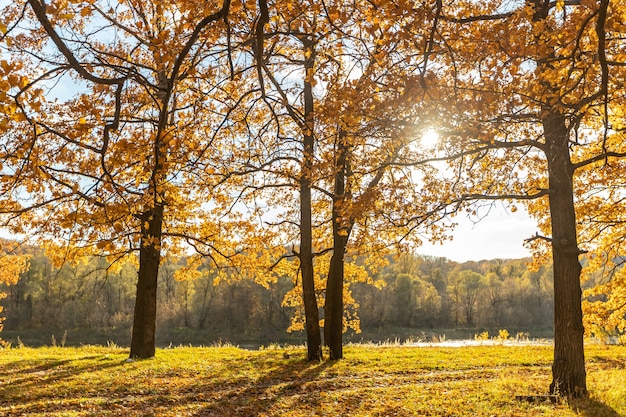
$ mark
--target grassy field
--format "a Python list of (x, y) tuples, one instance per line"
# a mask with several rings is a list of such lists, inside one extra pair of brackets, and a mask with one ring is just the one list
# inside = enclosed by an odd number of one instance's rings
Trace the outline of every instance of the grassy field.
[(58, 347), (0, 349), (0, 416), (329, 416), (626, 416), (626, 346), (587, 345), (587, 367), (590, 398), (581, 400), (533, 403), (516, 400), (517, 395), (545, 394), (550, 381), (551, 348), (544, 346), (483, 346), (458, 348), (354, 345), (345, 347), (345, 360), (310, 364), (302, 359), (306, 351), (301, 347), (277, 348), (249, 351), (228, 346), (203, 348), (185, 347), (158, 350), (156, 359), (126, 362), (128, 350), (117, 347), (98, 347), (64, 348)]

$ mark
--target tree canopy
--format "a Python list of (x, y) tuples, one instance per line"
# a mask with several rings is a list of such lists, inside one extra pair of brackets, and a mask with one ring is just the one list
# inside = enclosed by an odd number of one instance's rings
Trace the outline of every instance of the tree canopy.
[[(586, 391), (584, 360), (580, 254), (594, 252), (588, 267), (599, 285), (591, 289), (584, 309), (597, 319), (594, 328), (624, 329), (622, 253), (622, 192), (624, 67), (624, 5), (621, 0), (452, 1), (299, 2), (175, 2), (83, 0), (22, 0), (4, 6), (1, 13), (0, 106), (3, 112), (0, 187), (2, 224), (15, 233), (35, 237), (46, 244), (60, 264), (87, 255), (103, 255), (114, 261), (136, 254), (139, 267), (131, 356), (153, 357), (159, 269), (166, 255), (190, 260), (181, 277), (201, 276), (207, 258), (223, 280), (252, 275), (264, 286), (277, 281), (287, 270), (300, 285), (286, 296), (287, 303), (302, 299), (310, 360), (321, 359), (319, 304), (324, 303), (324, 337), (332, 358), (342, 358), (342, 333), (352, 321), (345, 302), (353, 300), (349, 285), (385, 264), (387, 250), (413, 250), (423, 239), (444, 240), (457, 213), (474, 205), (506, 200), (513, 211), (520, 200), (537, 220), (543, 233), (530, 240), (538, 255), (552, 256), (555, 299), (555, 355), (551, 392), (582, 396)], [(484, 281), (468, 271), (452, 284), (465, 321), (473, 323), (475, 298)], [(432, 288), (407, 274), (399, 287), (433, 293)], [(420, 143), (419, 138), (431, 128), (442, 138), (433, 147)], [(380, 253), (365, 266), (357, 260), (366, 253)]]

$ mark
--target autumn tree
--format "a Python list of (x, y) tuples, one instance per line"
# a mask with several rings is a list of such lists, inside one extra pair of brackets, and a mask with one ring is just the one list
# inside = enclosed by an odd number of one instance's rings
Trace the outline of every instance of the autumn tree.
[[(230, 16), (243, 11), (241, 4), (198, 4), (182, 1), (165, 4), (132, 0), (114, 3), (86, 1), (54, 1), (48, 4), (38, 0), (28, 0), (7, 5), (2, 12), (5, 52), (13, 61), (5, 64), (6, 79), (18, 78), (17, 86), (9, 91), (20, 125), (13, 130), (2, 157), (7, 175), (2, 177), (3, 215), (10, 219), (13, 230), (35, 235), (62, 249), (54, 251), (57, 262), (92, 253), (106, 254), (113, 260), (137, 252), (139, 266), (130, 357), (146, 358), (154, 355), (158, 271), (163, 250), (174, 251), (177, 241), (184, 241), (216, 259), (227, 251), (212, 251), (228, 224), (215, 225), (201, 203), (210, 201), (208, 179), (201, 190), (194, 185), (203, 173), (193, 169), (207, 156), (235, 98), (225, 86), (234, 75)], [(196, 220), (205, 215), (206, 223)]]
[[(266, 34), (264, 25), (269, 23), (269, 12), (267, 2), (259, 1), (260, 13), (256, 31), (253, 52), (258, 70), (258, 78), (262, 88), (262, 101), (273, 118), (269, 123), (274, 131), (274, 139), (287, 142), (287, 146), (276, 142), (270, 143), (270, 152), (276, 152), (276, 157), (265, 158), (264, 151), (256, 161), (247, 164), (246, 171), (269, 171), (274, 164), (290, 160), (296, 167), (287, 166), (287, 171), (278, 168), (280, 181), (287, 179), (289, 188), (296, 190), (299, 200), (297, 222), (292, 223), (298, 226), (298, 249), (293, 251), (298, 258), (307, 342), (307, 356), (310, 361), (321, 360), (322, 348), (317, 296), (315, 283), (314, 254), (313, 198), (315, 151), (315, 106), (313, 88), (315, 67), (318, 48), (317, 33), (317, 15), (312, 11), (321, 7), (310, 4), (302, 4), (302, 9), (288, 2), (285, 9), (272, 9), (276, 16)], [(295, 97), (290, 99), (290, 86), (283, 82), (287, 73), (294, 70), (302, 87), (297, 89)], [(267, 53), (276, 49), (290, 52), (284, 55), (280, 53), (272, 54)], [(276, 188), (281, 183), (276, 182), (269, 187)], [(262, 141), (260, 146), (265, 146), (266, 141)]]
[[(584, 169), (577, 173), (577, 178), (582, 185), (579, 192), (582, 197), (577, 205), (577, 216), (581, 225), (580, 230), (581, 239), (589, 250), (583, 270), (584, 282), (584, 298), (583, 309), (586, 331), (598, 337), (615, 337), (622, 341), (626, 330), (626, 310), (624, 302), (624, 293), (626, 286), (624, 264), (624, 239), (626, 235), (624, 228), (623, 209), (624, 200), (623, 196), (624, 184), (622, 179), (626, 161), (622, 159), (607, 158), (592, 166)], [(616, 100), (611, 107), (609, 121), (613, 129), (606, 137), (607, 148), (620, 153), (625, 152), (624, 141), (623, 120), (621, 116), (613, 117), (622, 113), (621, 100)]]
[(404, 47), (409, 36), (417, 37), (426, 50), (429, 46), (433, 16), (429, 7), (413, 8), (410, 14), (401, 6), (391, 4), (384, 7), (360, 6), (357, 12), (350, 8), (334, 7), (329, 17), (334, 25), (342, 24), (343, 59), (336, 64), (327, 94), (322, 101), (319, 117), (324, 127), (320, 140), (327, 169), (325, 190), (331, 202), (332, 252), (325, 293), (325, 342), (329, 346), (331, 358), (342, 358), (344, 264), (351, 253), (420, 240), (412, 233), (426, 224), (431, 224), (446, 213), (445, 185), (440, 182), (442, 193), (437, 193), (431, 186), (441, 179), (427, 162), (432, 155), (420, 148), (419, 139), (429, 127), (428, 112), (430, 98), (425, 92), (422, 84), (428, 59), (421, 52), (408, 54)]
[(475, 326), (477, 303), (481, 299), (482, 293), (486, 288), (485, 277), (478, 273), (470, 270), (463, 270), (455, 273), (449, 283), (450, 289), (449, 289), (455, 300), (455, 306), (461, 313), (462, 322), (469, 326)]
[[(434, 158), (432, 154), (421, 152), (418, 139), (428, 126), (423, 122), (427, 101), (421, 83), (426, 62), (421, 54), (406, 55), (400, 46), (408, 43), (399, 30), (400, 25), (422, 35), (427, 46), (431, 31), (421, 18), (430, 14), (430, 8), (413, 17), (397, 20), (407, 11), (400, 7), (393, 7), (384, 14), (371, 4), (350, 5), (328, 3), (269, 10), (269, 24), (262, 37), (264, 44), (256, 46), (255, 55), (263, 92), (255, 104), (261, 103), (269, 109), (262, 127), (250, 131), (257, 139), (243, 152), (245, 164), (238, 173), (259, 173), (250, 188), (256, 190), (272, 190), (272, 195), (263, 198), (280, 206), (295, 195), (299, 196), (300, 206), (283, 211), (276, 225), (299, 227), (299, 247), (293, 251), (300, 261), (310, 357), (317, 358), (317, 299), (313, 295), (324, 296), (324, 337), (332, 358), (342, 358), (342, 334), (349, 323), (344, 314), (344, 297), (350, 298), (349, 286), (344, 285), (347, 262), (355, 272), (355, 255), (369, 251), (380, 253), (392, 245), (414, 243), (419, 240), (413, 231), (445, 214), (447, 189), (437, 171), (428, 161)], [(328, 263), (313, 260), (327, 253), (332, 254)], [(315, 277), (321, 275), (318, 285), (325, 285), (325, 292), (315, 286)], [(315, 273), (327, 264), (327, 271)], [(364, 271), (349, 276), (364, 276)]]
[(551, 392), (566, 395), (584, 395), (586, 391), (580, 281), (581, 275), (580, 250), (577, 233), (575, 172), (597, 165), (598, 161), (621, 155), (619, 151), (607, 147), (606, 132), (611, 127), (601, 121), (606, 118), (607, 104), (620, 94), (620, 87), (612, 81), (611, 62), (618, 60), (619, 28), (611, 21), (619, 19), (618, 6), (607, 1), (588, 1), (556, 2), (534, 0), (515, 6), (502, 2), (479, 4), (472, 2), (441, 7), (442, 25), (439, 31), (446, 34), (441, 50), (442, 68), (453, 83), (447, 85), (452, 124), (442, 123), (447, 126), (451, 146), (460, 146), (467, 155), (453, 163), (454, 169), (466, 169), (469, 174), (456, 190), (461, 198), (516, 199), (528, 202), (531, 213), (539, 219), (545, 236), (536, 236), (534, 244), (549, 243), (554, 270), (555, 316), (555, 344)]

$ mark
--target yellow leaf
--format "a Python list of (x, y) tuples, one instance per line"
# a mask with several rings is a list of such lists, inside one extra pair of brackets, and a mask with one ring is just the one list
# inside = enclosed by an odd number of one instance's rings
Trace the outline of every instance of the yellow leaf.
[(564, 0), (557, 0), (556, 3), (556, 7), (557, 11), (562, 12), (564, 9)]

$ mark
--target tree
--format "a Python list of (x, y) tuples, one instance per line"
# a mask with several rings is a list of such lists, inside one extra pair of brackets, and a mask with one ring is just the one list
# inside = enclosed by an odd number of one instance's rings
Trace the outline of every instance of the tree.
[(402, 327), (427, 327), (431, 325), (438, 319), (439, 311), (441, 307), (441, 298), (432, 284), (418, 277), (406, 273), (396, 275), (394, 285), (394, 306), (398, 315), (396, 320)]
[[(316, 20), (311, 14), (300, 14), (290, 7), (282, 18), (287, 22), (298, 21), (305, 29), (301, 31), (287, 31), (287, 39), (296, 42), (295, 49), (300, 58), (293, 61), (289, 58), (284, 62), (276, 63), (277, 71), (284, 71), (286, 66), (299, 65), (298, 72), (302, 74), (301, 102), (298, 110), (290, 103), (285, 88), (276, 80), (271, 61), (261, 56), (262, 50), (256, 49), (260, 80), (267, 76), (285, 106), (291, 123), (295, 124), (297, 137), (301, 148), (300, 155), (295, 157), (299, 166), (299, 173), (295, 174), (299, 198), (299, 248), (297, 254), (299, 265), (305, 314), (305, 326), (307, 337), (308, 361), (318, 361), (322, 359), (322, 347), (317, 298), (315, 284), (313, 233), (313, 200), (312, 191), (314, 179), (315, 141), (315, 120), (314, 116), (315, 108), (313, 89), (315, 66), (317, 57)], [(282, 130), (286, 128), (278, 121), (277, 129)], [(305, 8), (316, 10), (312, 5), (306, 5)], [(280, 45), (280, 40), (274, 40), (275, 44)], [(262, 42), (262, 38), (257, 38), (257, 42)]]
[[(174, 252), (176, 239), (186, 241), (202, 250), (209, 251), (217, 235), (211, 219), (192, 229), (186, 219), (197, 219), (204, 196), (191, 182), (199, 172), (192, 169), (208, 156), (212, 141), (205, 139), (207, 133), (214, 138), (227, 117), (229, 100), (218, 101), (218, 96), (233, 98), (223, 84), (234, 71), (229, 43), (231, 3), (227, 1), (220, 5), (174, 2), (167, 5), (132, 0), (117, 2), (113, 8), (106, 2), (81, 1), (44, 3), (38, 0), (29, 0), (8, 5), (1, 13), (6, 26), (12, 29), (3, 36), (7, 52), (18, 64), (12, 64), (15, 71), (7, 78), (18, 77), (19, 87), (12, 90), (21, 126), (13, 131), (4, 157), (10, 178), (3, 181), (4, 216), (16, 221), (10, 225), (17, 232), (28, 232), (65, 249), (56, 252), (60, 261), (91, 253), (104, 253), (117, 260), (130, 253), (139, 253), (139, 266), (130, 356), (144, 358), (154, 356), (158, 270), (165, 244), (170, 240), (169, 250)], [(52, 98), (57, 92), (54, 84), (75, 83), (75, 95)], [(222, 78), (220, 68), (230, 68)]]
[[(323, 5), (312, 4), (295, 11), (289, 7), (277, 12), (264, 38), (271, 44), (264, 49), (269, 52), (258, 63), (266, 70), (263, 84), (268, 86), (264, 102), (270, 107), (277, 138), (284, 138), (283, 143), (273, 143), (270, 154), (253, 169), (266, 172), (272, 169), (284, 182), (279, 186), (295, 186), (296, 175), (291, 164), (297, 161), (300, 175), (299, 194), (302, 208), (307, 208), (311, 199), (316, 210), (312, 213), (321, 226), (315, 232), (317, 239), (313, 244), (319, 254), (331, 252), (324, 295), (324, 337), (333, 359), (342, 358), (342, 335), (345, 328), (344, 297), (349, 297), (349, 286), (345, 285), (345, 266), (362, 251), (380, 251), (390, 246), (417, 242), (415, 230), (445, 214), (448, 205), (447, 188), (441, 184), (434, 168), (426, 162), (433, 156), (423, 152), (415, 144), (427, 126), (422, 123), (426, 99), (419, 81), (426, 63), (419, 54), (404, 55), (406, 39), (396, 31), (401, 24), (427, 39), (430, 28), (417, 18), (398, 18), (398, 7), (383, 11), (365, 2), (357, 7), (331, 3)], [(300, 212), (300, 236), (308, 242), (309, 216)], [(303, 273), (310, 275), (302, 257), (309, 254), (308, 243), (298, 251)], [(284, 75), (295, 68), (302, 81)], [(307, 322), (314, 322), (315, 308), (310, 305)], [(290, 123), (298, 129), (297, 135), (288, 135)], [(310, 299), (312, 288), (303, 275), (302, 284), (307, 285)], [(306, 187), (302, 187), (302, 173), (308, 173)], [(278, 161), (287, 161), (284, 167), (274, 167)], [(309, 164), (304, 164), (309, 156), (314, 160)], [(267, 147), (268, 140), (257, 141)], [(294, 142), (299, 145), (294, 155)], [(416, 191), (416, 183), (424, 189)], [(268, 134), (266, 127), (259, 133)]]
[(477, 302), (486, 286), (484, 277), (479, 273), (469, 270), (463, 270), (455, 274), (451, 282), (449, 291), (454, 295), (456, 308), (460, 309), (463, 317), (463, 323), (470, 327), (475, 325)]
[[(610, 21), (619, 17), (611, 12), (619, 6), (605, 1), (556, 2), (533, 0), (507, 10), (499, 4), (491, 5), (468, 3), (460, 10), (441, 8), (447, 50), (451, 53), (441, 60), (448, 63), (445, 67), (454, 83), (449, 85), (455, 116), (449, 117), (458, 125), (449, 128), (464, 131), (455, 135), (454, 141), (461, 144), (465, 156), (454, 167), (472, 172), (457, 190), (461, 198), (516, 199), (528, 202), (531, 212), (539, 218), (546, 237), (537, 236), (535, 243), (549, 243), (554, 270), (555, 314), (555, 346), (551, 392), (566, 395), (584, 395), (586, 391), (581, 300), (579, 249), (575, 211), (574, 172), (608, 158), (624, 156), (606, 147), (605, 135), (589, 132), (599, 123), (605, 131), (609, 126), (601, 121), (606, 118), (606, 105), (621, 87), (611, 82), (610, 63), (614, 59), (619, 37), (611, 35), (607, 28), (619, 29)], [(485, 167), (484, 176), (475, 175)]]
[[(502, 317), (504, 299), (503, 296), (503, 281), (498, 274), (494, 272), (490, 272), (485, 276), (486, 288), (486, 297), (490, 310), (493, 321), (498, 325), (500, 325), (500, 321)], [(500, 261), (495, 266), (497, 271), (500, 269)]]

